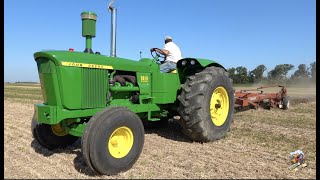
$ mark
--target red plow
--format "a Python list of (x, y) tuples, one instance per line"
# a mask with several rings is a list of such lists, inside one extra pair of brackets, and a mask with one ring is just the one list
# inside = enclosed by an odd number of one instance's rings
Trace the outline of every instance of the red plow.
[[(287, 88), (283, 86), (279, 85), (273, 85), (269, 86), (265, 86), (259, 87), (255, 89), (251, 89), (241, 90), (235, 91), (235, 109), (237, 110), (241, 110), (246, 107), (257, 109), (263, 106), (269, 109), (276, 107), (280, 108), (285, 110), (289, 108), (290, 105), (289, 98), (287, 95)], [(270, 88), (273, 87), (279, 87), (281, 88), (279, 92), (277, 93), (265, 93), (264, 94), (263, 89)]]

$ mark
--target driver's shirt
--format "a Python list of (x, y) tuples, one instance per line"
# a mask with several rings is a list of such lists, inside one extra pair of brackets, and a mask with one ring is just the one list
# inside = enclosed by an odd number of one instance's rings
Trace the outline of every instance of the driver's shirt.
[(178, 60), (182, 59), (181, 52), (179, 48), (176, 44), (172, 42), (169, 42), (165, 44), (164, 49), (169, 51), (170, 52), (166, 59), (166, 61), (171, 61), (177, 63)]

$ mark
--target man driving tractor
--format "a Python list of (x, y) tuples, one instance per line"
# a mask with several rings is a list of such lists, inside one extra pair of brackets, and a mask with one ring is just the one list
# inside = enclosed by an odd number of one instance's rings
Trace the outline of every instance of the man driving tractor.
[(181, 52), (178, 46), (173, 42), (172, 43), (172, 39), (170, 36), (166, 36), (165, 39), (165, 44), (164, 49), (155, 48), (151, 48), (150, 50), (151, 52), (155, 51), (165, 56), (164, 59), (164, 64), (163, 62), (160, 66), (160, 71), (163, 72), (169, 72), (176, 69), (176, 64), (178, 60), (182, 59)]

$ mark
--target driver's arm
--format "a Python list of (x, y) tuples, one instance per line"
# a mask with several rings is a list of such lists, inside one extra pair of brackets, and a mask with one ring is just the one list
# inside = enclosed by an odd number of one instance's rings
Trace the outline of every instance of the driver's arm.
[(170, 51), (163, 49), (153, 49), (158, 52), (159, 52), (159, 53), (164, 55), (167, 56), (170, 54)]

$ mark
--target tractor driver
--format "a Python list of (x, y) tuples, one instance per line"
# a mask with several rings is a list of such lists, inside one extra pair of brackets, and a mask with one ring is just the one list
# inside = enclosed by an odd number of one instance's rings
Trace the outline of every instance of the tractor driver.
[(156, 51), (165, 56), (164, 64), (163, 62), (160, 66), (160, 71), (163, 72), (169, 72), (176, 69), (176, 64), (178, 60), (182, 59), (181, 52), (178, 46), (173, 42), (172, 43), (172, 39), (170, 36), (166, 36), (165, 39), (165, 44), (164, 49), (152, 48), (150, 50), (151, 52)]

